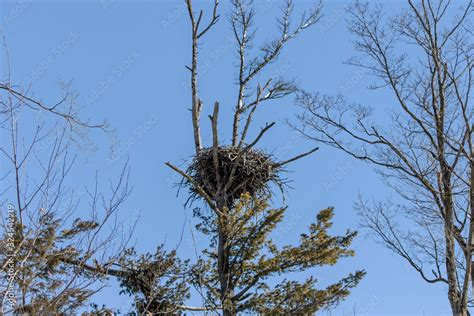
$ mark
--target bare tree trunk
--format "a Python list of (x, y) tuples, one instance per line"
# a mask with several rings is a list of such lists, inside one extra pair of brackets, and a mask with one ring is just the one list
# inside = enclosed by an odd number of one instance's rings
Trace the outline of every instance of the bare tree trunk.
[(200, 124), (200, 116), (202, 109), (202, 103), (198, 95), (197, 77), (198, 67), (198, 39), (202, 36), (217, 22), (219, 17), (217, 14), (218, 0), (214, 1), (213, 15), (208, 25), (201, 30), (200, 31), (200, 26), (202, 15), (202, 10), (197, 20), (195, 18), (191, 0), (186, 0), (187, 7), (192, 29), (192, 60), (191, 67), (187, 66), (191, 73), (192, 108), (191, 109), (194, 139), (196, 152), (199, 152), (202, 148)]
[[(470, 163), (470, 229), (468, 243), (468, 250), (469, 248), (468, 254), (469, 254), (466, 267), (466, 279), (468, 279), (467, 284), (469, 284), (469, 277), (472, 284), (472, 289), (474, 292), (474, 266), (473, 268), (474, 262), (472, 256), (472, 249), (474, 242), (474, 156), (471, 152)], [(466, 294), (464, 304), (468, 304), (468, 298)]]
[(440, 77), (440, 69), (437, 55), (438, 53), (437, 49), (433, 49), (436, 63), (435, 70), (437, 74), (437, 78), (439, 99), (439, 112), (436, 118), (436, 127), (438, 160), (440, 167), (438, 188), (440, 192), (444, 210), (441, 210), (441, 214), (444, 218), (445, 225), (444, 226), (446, 257), (446, 271), (448, 282), (448, 298), (454, 315), (465, 316), (467, 312), (467, 307), (463, 304), (459, 290), (455, 249), (454, 222), (454, 217), (453, 188), (451, 179), (452, 171), (446, 161), (445, 142), (445, 101), (444, 96), (446, 90)]
[(192, 95), (192, 110), (191, 108), (193, 128), (196, 153), (202, 148), (200, 126), (199, 121), (200, 123), (201, 102), (198, 97), (197, 90), (197, 56), (198, 58), (197, 37), (195, 31), (193, 31), (192, 57), (191, 85)]

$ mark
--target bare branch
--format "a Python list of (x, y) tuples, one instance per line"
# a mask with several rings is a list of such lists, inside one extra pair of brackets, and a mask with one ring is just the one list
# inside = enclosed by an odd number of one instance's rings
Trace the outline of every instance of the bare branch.
[(294, 157), (279, 163), (278, 164), (279, 166), (283, 166), (292, 162), (298, 160), (311, 154), (319, 150), (319, 147), (317, 147), (309, 151), (298, 155)]

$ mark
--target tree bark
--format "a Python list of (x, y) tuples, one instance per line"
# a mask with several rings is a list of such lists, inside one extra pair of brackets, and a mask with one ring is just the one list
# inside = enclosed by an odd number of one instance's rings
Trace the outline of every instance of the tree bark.
[(228, 236), (228, 227), (226, 221), (226, 217), (228, 213), (224, 195), (219, 193), (216, 199), (217, 208), (219, 209), (222, 215), (218, 219), (219, 232), (218, 237), (218, 273), (220, 285), (221, 302), (223, 315), (226, 316), (236, 315), (236, 305), (233, 301), (233, 296), (234, 290), (232, 285), (232, 281), (230, 267), (230, 252)]

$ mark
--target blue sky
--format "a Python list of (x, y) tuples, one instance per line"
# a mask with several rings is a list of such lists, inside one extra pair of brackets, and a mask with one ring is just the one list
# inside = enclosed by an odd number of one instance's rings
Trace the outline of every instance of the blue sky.
[[(133, 193), (120, 215), (124, 223), (141, 211), (134, 240), (138, 249), (152, 252), (157, 244), (164, 243), (170, 249), (175, 247), (180, 238), (182, 226), (186, 223), (183, 240), (179, 248), (180, 256), (194, 258), (189, 222), (193, 223), (192, 210), (182, 207), (187, 198), (184, 191), (177, 198), (174, 184), (180, 180), (164, 163), (183, 164), (193, 154), (193, 146), (190, 116), (189, 72), (184, 68), (190, 61), (190, 29), (183, 1), (160, 0), (134, 1), (117, 0), (79, 1), (1, 1), (1, 27), (8, 41), (14, 82), (31, 85), (34, 95), (48, 101), (57, 95), (59, 81), (70, 81), (78, 94), (78, 102), (84, 106), (84, 116), (101, 121), (104, 117), (117, 131), (117, 139), (113, 140), (98, 133), (94, 138), (99, 150), (84, 157), (76, 166), (73, 176), (75, 187), (91, 184), (91, 177), (97, 169), (102, 179), (115, 176), (129, 156)], [(318, 153), (292, 164), (287, 175), (292, 182), (285, 201), (289, 206), (285, 221), (275, 233), (276, 242), (280, 244), (295, 242), (319, 209), (334, 205), (336, 213), (334, 233), (358, 228), (359, 220), (353, 205), (359, 193), (369, 198), (379, 199), (392, 194), (381, 183), (370, 167), (330, 148), (322, 147)], [(356, 269), (364, 268), (369, 273), (349, 298), (333, 311), (320, 315), (448, 315), (450, 311), (443, 286), (425, 284), (403, 261), (372, 241), (362, 231), (354, 245), (356, 257), (342, 261), (335, 266), (290, 276), (297, 278), (313, 275), (324, 285)], [(374, 92), (366, 89), (372, 80), (358, 69), (345, 65), (343, 61), (354, 55), (350, 35), (345, 28), (344, 1), (325, 1), (323, 20), (287, 46), (280, 58), (269, 70), (295, 79), (307, 90), (330, 94), (342, 93), (350, 100), (370, 105), (382, 112), (391, 106), (390, 95), (383, 91)], [(236, 65), (235, 52), (228, 22), (224, 16), (229, 4), (222, 0), (221, 20), (205, 38), (201, 46), (201, 71), (200, 88), (207, 116), (215, 100), (221, 103), (221, 141), (228, 141), (231, 133), (230, 119), (236, 94), (235, 75)], [(298, 113), (290, 97), (262, 108), (254, 125), (253, 134), (266, 122), (276, 121), (277, 125), (260, 145), (283, 159), (312, 148), (314, 144), (298, 137), (282, 122)], [(277, 8), (267, 5), (276, 1), (256, 1), (258, 27), (257, 42), (271, 37)], [(127, 297), (118, 295), (118, 288), (112, 286), (96, 296), (95, 302), (115, 306), (127, 305)], [(387, 10), (392, 11), (401, 9), (401, 1), (386, 1)], [(311, 1), (296, 1), (296, 11), (311, 7)], [(204, 119), (203, 139), (209, 144), (209, 130)], [(209, 8), (209, 1), (195, 1), (196, 8)], [(115, 144), (116, 158), (111, 162), (109, 150), (111, 143)], [(205, 240), (196, 237), (198, 246), (205, 246)], [(284, 203), (280, 199), (275, 199), (276, 206)], [(200, 304), (198, 299), (189, 304)]]

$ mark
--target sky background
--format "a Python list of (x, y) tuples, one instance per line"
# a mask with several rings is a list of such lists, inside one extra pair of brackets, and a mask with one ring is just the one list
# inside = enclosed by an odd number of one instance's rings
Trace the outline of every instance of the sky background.
[[(115, 140), (98, 133), (93, 137), (98, 149), (94, 152), (85, 151), (73, 172), (73, 185), (81, 188), (90, 184), (96, 169), (105, 188), (107, 179), (115, 177), (129, 157), (133, 193), (119, 215), (124, 223), (133, 222), (134, 217), (140, 214), (133, 241), (140, 251), (153, 251), (158, 244), (164, 243), (168, 249), (174, 249), (179, 242), (184, 222), (184, 234), (178, 250), (181, 257), (195, 259), (191, 230), (193, 224), (192, 209), (183, 206), (187, 198), (184, 190), (177, 196), (176, 184), (180, 178), (163, 164), (168, 161), (183, 166), (193, 153), (193, 144), (190, 115), (189, 73), (185, 67), (191, 59), (190, 27), (184, 1), (159, 0), (141, 1), (109, 0), (97, 1), (2, 1), (0, 6), (1, 28), (7, 40), (11, 61), (13, 81), (30, 86), (33, 95), (47, 102), (57, 97), (60, 81), (70, 81), (78, 94), (78, 103), (84, 106), (83, 116), (99, 121), (105, 118), (117, 132)], [(353, 206), (359, 194), (371, 199), (383, 199), (392, 193), (381, 184), (372, 168), (333, 149), (322, 146), (317, 153), (290, 165), (287, 176), (292, 182), (285, 203), (279, 198), (274, 199), (275, 206), (289, 205), (285, 219), (273, 236), (279, 245), (295, 242), (320, 209), (335, 206), (334, 233), (343, 233), (347, 228), (358, 229), (360, 220)], [(339, 262), (336, 266), (289, 275), (300, 280), (313, 274), (324, 285), (337, 280), (348, 273), (363, 268), (368, 274), (350, 297), (331, 312), (321, 312), (320, 315), (450, 315), (449, 307), (443, 286), (427, 284), (399, 258), (375, 243), (362, 231), (353, 245), (357, 256)], [(354, 54), (351, 36), (346, 30), (344, 1), (326, 1), (321, 22), (287, 45), (277, 62), (269, 67), (267, 74), (275, 73), (296, 79), (301, 86), (310, 91), (331, 94), (343, 93), (348, 100), (374, 106), (380, 114), (393, 106), (390, 94), (385, 91), (371, 91), (366, 88), (373, 81), (360, 70), (342, 63)], [(229, 1), (221, 0), (220, 21), (205, 37), (200, 48), (200, 92), (204, 102), (204, 118), (210, 113), (210, 106), (217, 100), (221, 105), (221, 141), (228, 144), (231, 132), (230, 120), (236, 97), (236, 57), (226, 13)], [(267, 122), (274, 121), (278, 124), (261, 143), (261, 148), (274, 153), (281, 160), (312, 148), (315, 144), (301, 138), (284, 125), (285, 119), (293, 119), (298, 110), (291, 97), (262, 107), (253, 126), (252, 136)], [(262, 0), (255, 3), (258, 25), (257, 44), (275, 34), (275, 15), (279, 12), (276, 0)], [(129, 303), (127, 296), (119, 296), (116, 282), (93, 298), (95, 302), (126, 311)], [(394, 12), (403, 6), (401, 1), (385, 1), (386, 10)], [(295, 14), (311, 6), (311, 1), (297, 0)], [(203, 139), (209, 145), (208, 120), (204, 119)], [(195, 8), (211, 8), (211, 1), (195, 1)], [(206, 246), (206, 240), (196, 235), (197, 248)], [(115, 153), (111, 160), (109, 148), (114, 143)], [(199, 305), (200, 299), (193, 299), (188, 304)]]

